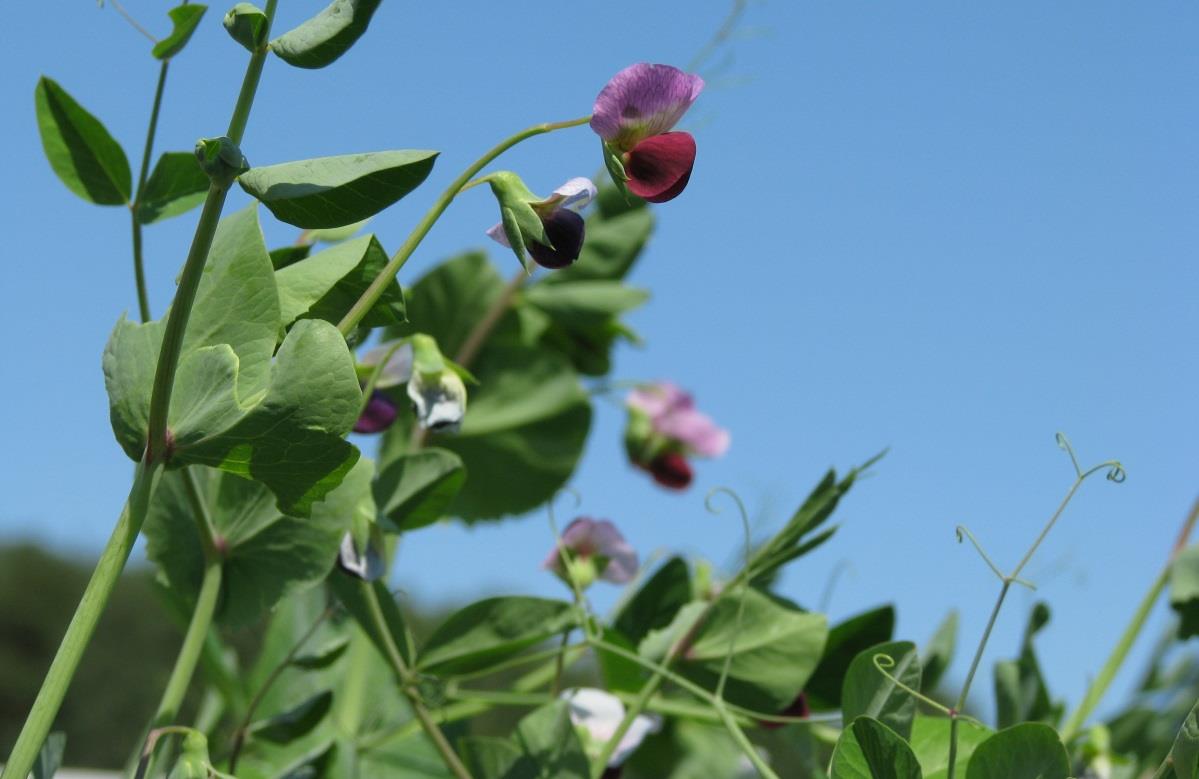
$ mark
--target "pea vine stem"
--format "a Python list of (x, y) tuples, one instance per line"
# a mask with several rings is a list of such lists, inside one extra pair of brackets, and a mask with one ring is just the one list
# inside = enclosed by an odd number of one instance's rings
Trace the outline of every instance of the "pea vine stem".
[(1139, 636), (1153, 608), (1168, 582), (1171, 569), (1179, 554), (1185, 549), (1192, 531), (1199, 520), (1199, 500), (1197, 498), (1184, 522), (1165, 564), (1143, 598), (1099, 673), (1091, 682), (1079, 706), (1069, 717), (1061, 732), (1062, 740), (1067, 743), (1079, 733), (1087, 718), (1096, 708), (1125, 661), (1135, 641)]
[(383, 613), (375, 588), (366, 582), (361, 582), (361, 589), (369, 609), (372, 623), (385, 648), (385, 657), (391, 666), (401, 690), (409, 702), (415, 717), (447, 767), (457, 779), (473, 779), (470, 773), (455, 752), (422, 699), (413, 674), (399, 651)]
[[(162, 469), (167, 440), (167, 414), (184, 333), (228, 188), (213, 184), (209, 189), (168, 318), (154, 380), (145, 456), (137, 466), (129, 497), (88, 583), (2, 773), (0, 779), (24, 779), (28, 776), (84, 653), (139, 534)], [(236, 143), (241, 143), (268, 50), (265, 45), (252, 54), (226, 134)], [(267, 0), (265, 7), (268, 30), (277, 5), (277, 0)]]
[(161, 64), (151, 111), (135, 195), (130, 207), (131, 217), (134, 272), (140, 319), (144, 322), (151, 320), (151, 312), (144, 269), (142, 224), (140, 216), (142, 201), (149, 170), (149, 166), (169, 67), (169, 60), (164, 60)]
[(387, 286), (410, 257), (433, 226), (463, 188), (485, 167), (510, 148), (530, 138), (558, 130), (580, 126), (590, 121), (590, 115), (577, 119), (533, 125), (503, 140), (474, 162), (457, 177), (438, 198), (383, 269), (337, 325), (343, 336), (348, 336), (382, 295)]
[[(1079, 466), (1073, 451), (1063, 435), (1058, 434), (1058, 443), (1069, 454), (1075, 469), (1076, 477), (1063, 499), (1019, 562), (1009, 574), (1001, 575), (1001, 588), (979, 642), (961, 690), (951, 713), (947, 779), (955, 779), (960, 713), (966, 704), (970, 689), (979, 667), (988, 642), (1004, 602), (1012, 584), (1020, 581), (1019, 576), (1055, 525), (1083, 482), (1090, 476), (1104, 469), (1109, 470), (1108, 479), (1120, 482), (1123, 478), (1123, 467), (1117, 461), (1107, 461), (1084, 472)], [(1000, 572), (971, 537), (980, 553), (994, 571)]]

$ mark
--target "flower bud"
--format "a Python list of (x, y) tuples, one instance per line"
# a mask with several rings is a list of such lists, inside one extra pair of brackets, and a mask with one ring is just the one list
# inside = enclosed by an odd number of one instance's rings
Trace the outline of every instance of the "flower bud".
[(490, 175), (487, 179), (500, 205), (501, 222), (487, 230), (487, 234), (498, 242), (512, 249), (524, 267), (528, 269), (526, 253), (538, 264), (549, 269), (560, 269), (573, 263), (581, 253), (585, 232), (584, 220), (577, 212), (595, 196), (596, 188), (589, 179), (578, 177), (567, 181), (546, 198), (540, 198), (533, 194), (515, 172), (501, 171)]
[(197, 141), (195, 148), (196, 157), (204, 171), (215, 185), (226, 188), (243, 173), (249, 170), (249, 164), (237, 144), (226, 136), (215, 138), (203, 138)]
[(223, 22), (224, 27), (231, 37), (250, 52), (256, 52), (266, 45), (269, 26), (269, 20), (264, 12), (250, 3), (242, 2), (237, 4), (226, 13)]
[(420, 428), (436, 431), (456, 432), (466, 412), (467, 394), (465, 384), (451, 363), (443, 357), (434, 339), (424, 334), (415, 334), (411, 339), (413, 354), (413, 372), (407, 386), (407, 393), (413, 404)]

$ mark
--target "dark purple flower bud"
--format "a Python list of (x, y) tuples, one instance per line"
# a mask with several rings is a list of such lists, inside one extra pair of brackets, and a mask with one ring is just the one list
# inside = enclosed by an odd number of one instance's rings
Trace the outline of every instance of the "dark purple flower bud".
[(540, 266), (550, 269), (558, 269), (571, 265), (578, 257), (584, 244), (584, 218), (574, 211), (560, 208), (543, 215), (541, 220), (545, 228), (546, 237), (553, 245), (553, 249), (534, 241), (527, 242), (527, 251)]
[(645, 468), (651, 475), (655, 482), (670, 489), (681, 490), (687, 488), (693, 480), (693, 470), (683, 455), (677, 452), (666, 452), (655, 457)]
[(365, 408), (353, 428), (354, 432), (370, 434), (379, 433), (387, 429), (395, 422), (398, 413), (397, 406), (387, 394), (378, 390), (374, 390)]

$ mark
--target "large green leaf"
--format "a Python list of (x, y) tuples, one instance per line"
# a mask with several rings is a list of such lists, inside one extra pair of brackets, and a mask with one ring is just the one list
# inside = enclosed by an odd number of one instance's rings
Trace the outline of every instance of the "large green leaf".
[[(308, 518), (280, 514), (271, 493), (258, 483), (205, 468), (190, 468), (200, 487), (200, 496), (208, 508), (223, 558), (222, 595), (218, 604), (218, 619), (231, 624), (249, 624), (289, 595), (319, 584), (333, 567), (341, 539), (358, 504), (370, 496), (371, 464), (364, 459), (353, 469), (339, 487), (314, 506)], [(143, 527), (147, 540), (147, 554), (159, 567), (163, 580), (186, 603), (193, 602), (199, 589), (204, 563), (198, 542), (195, 514), (181, 471), (164, 473)]]
[(250, 727), (249, 732), (252, 737), (278, 743), (288, 743), (306, 735), (319, 725), (331, 707), (334, 692), (326, 690), (307, 699), (290, 709), (254, 723)]
[(926, 691), (932, 692), (952, 661), (955, 649), (959, 618), (957, 610), (951, 610), (940, 624), (922, 652), (921, 661), (923, 669), (923, 686)]
[[(946, 779), (947, 773), (950, 731), (950, 719), (942, 717), (917, 716), (913, 723), (909, 742), (921, 766), (925, 779)], [(955, 777), (965, 777), (967, 764), (976, 747), (995, 732), (970, 720), (960, 720), (957, 735), (957, 754), (955, 762)]]
[(244, 190), (262, 202), (279, 220), (304, 228), (328, 228), (344, 226), (367, 218), (393, 204), (421, 184), (431, 171), (438, 152), (403, 150), (334, 156), (253, 168), (240, 176), (239, 182)]
[(831, 767), (831, 779), (922, 779), (921, 767), (908, 744), (897, 734), (881, 722), (866, 716), (857, 718), (843, 731), (834, 751)]
[(457, 744), (458, 751), (471, 775), (477, 779), (501, 779), (515, 765), (522, 755), (521, 748), (510, 739), (491, 736), (468, 736), (460, 739)]
[[(302, 317), (318, 318), (337, 323), (380, 273), (389, 260), (385, 251), (374, 235), (367, 235), (331, 247), (286, 266), (276, 272), (282, 322), (285, 326)], [(384, 289), (383, 294), (362, 320), (363, 326), (374, 327), (398, 324), (405, 321), (404, 298), (398, 282), (393, 278)]]
[(273, 52), (291, 65), (304, 68), (319, 68), (327, 66), (344, 54), (366, 30), (372, 15), (383, 0), (334, 0), (331, 4), (317, 15), (272, 41), (270, 47)]
[(44, 150), (53, 170), (71, 191), (88, 201), (102, 205), (123, 205), (129, 202), (131, 191), (131, 173), (127, 157), (119, 144), (96, 118), (79, 104), (56, 82), (44, 76), (39, 79), (35, 92), (35, 102), (38, 125)]
[(491, 598), (476, 602), (454, 613), (439, 626), (422, 648), (418, 660), (420, 670), (427, 673), (446, 675), (488, 668), (519, 652), (571, 628), (575, 620), (574, 607), (566, 602), (519, 596)]
[(587, 779), (590, 775), (589, 764), (569, 715), (569, 708), (565, 702), (558, 701), (541, 707), (528, 714), (519, 722), (512, 738), (521, 751), (521, 756), (502, 775), (503, 779)]
[(636, 337), (620, 322), (620, 315), (641, 305), (648, 297), (648, 292), (626, 286), (618, 281), (587, 280), (549, 285), (543, 282), (530, 287), (517, 303), (519, 313), (543, 317), (545, 321), (538, 324), (544, 344), (564, 354), (580, 372), (590, 375), (604, 375), (611, 371), (611, 353), (616, 341), (622, 338), (635, 341)]
[(637, 592), (618, 612), (613, 623), (615, 628), (635, 646), (651, 631), (663, 629), (670, 624), (676, 613), (692, 599), (691, 579), (687, 564), (682, 557), (672, 557), (657, 570), (640, 588)]
[(1178, 779), (1195, 779), (1199, 774), (1199, 703), (1198, 701), (1188, 714), (1178, 732), (1170, 752), (1173, 770)]
[(1199, 634), (1199, 544), (1188, 547), (1179, 554), (1171, 566), (1169, 578), (1169, 599), (1171, 607), (1179, 616), (1178, 634), (1180, 639), (1186, 639)]
[(458, 255), (434, 267), (408, 289), (407, 311), (410, 324), (397, 330), (396, 334), (409, 335), (416, 332), (423, 332), (433, 337), (444, 354), (452, 358), (458, 353), (472, 330), (483, 318), (503, 293), (504, 281), (484, 253), (475, 251)]
[(152, 49), (152, 53), (155, 58), (162, 60), (169, 60), (178, 54), (185, 46), (194, 32), (208, 7), (200, 4), (184, 4), (167, 11), (173, 26), (171, 34), (155, 43)]
[(138, 218), (144, 225), (184, 213), (203, 202), (211, 182), (192, 152), (167, 152), (161, 155), (147, 181), (138, 202)]
[(451, 512), (469, 521), (527, 512), (549, 500), (569, 479), (581, 457), (591, 420), (590, 401), (575, 373), (562, 357), (530, 347), (497, 345), (485, 350), (471, 368), (481, 384), (471, 392), (469, 407), (459, 433), (434, 435), (436, 444), (458, 454), (471, 478), (451, 507)]
[(1054, 728), (1038, 723), (1023, 723), (999, 732), (984, 741), (976, 747), (967, 765), (966, 779), (1067, 779), (1070, 775), (1070, 766), (1067, 753)]
[(920, 691), (921, 668), (915, 645), (910, 642), (900, 641), (881, 644), (867, 649), (857, 655), (851, 663), (844, 680), (842, 699), (843, 717), (848, 720), (863, 715), (879, 720), (906, 739), (911, 731), (911, 725), (916, 709), (916, 702), (910, 693), (901, 688), (881, 671), (874, 660), (878, 656), (889, 658), (893, 665), (880, 658), (883, 667), (892, 677), (913, 690)]
[(820, 662), (805, 689), (809, 705), (816, 710), (837, 709), (841, 707), (842, 686), (851, 663), (858, 654), (873, 646), (889, 641), (893, 633), (895, 621), (894, 607), (888, 605), (856, 615), (835, 626), (831, 630)]
[(732, 654), (725, 697), (733, 703), (761, 711), (781, 711), (792, 703), (802, 690), (817, 665), (828, 634), (826, 618), (822, 615), (803, 612), (791, 604), (758, 590), (751, 588), (744, 590), (744, 608), (739, 619), (741, 591), (724, 594), (713, 606), (677, 667), (678, 671), (694, 681), (712, 689), (720, 676), (727, 656)]
[(466, 472), (460, 458), (455, 453), (433, 447), (400, 456), (386, 465), (375, 482), (375, 495), (381, 511), (401, 532), (411, 530), (431, 524), (442, 517), (466, 480)]
[[(389, 655), (388, 640), (396, 647), (406, 663), (410, 663), (413, 653), (405, 620), (395, 600), (383, 580), (367, 582), (341, 571), (336, 571), (327, 578), (330, 588), (349, 613), (353, 616), (383, 658)], [(373, 607), (367, 597), (366, 588), (372, 588), (383, 615), (388, 637), (381, 633), (374, 618)]]

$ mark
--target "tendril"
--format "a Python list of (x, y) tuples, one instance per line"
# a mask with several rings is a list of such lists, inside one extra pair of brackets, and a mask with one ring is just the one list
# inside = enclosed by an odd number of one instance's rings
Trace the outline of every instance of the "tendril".
[(1032, 591), (1036, 591), (1036, 586), (1030, 581), (1003, 573), (993, 561), (988, 556), (977, 539), (969, 529), (963, 525), (958, 525), (955, 529), (956, 536), (959, 543), (962, 543), (964, 539), (968, 539), (995, 575), (1004, 583), (1015, 583), (1026, 587)]
[(1079, 478), (1083, 478), (1083, 472), (1079, 464), (1073, 448), (1065, 433), (1060, 431), (1055, 434), (1055, 440), (1058, 447), (1066, 452), (1069, 456), (1076, 473)]
[(877, 671), (898, 688), (919, 701), (951, 718), (966, 720), (979, 725), (983, 724), (974, 718), (956, 711), (925, 695), (906, 684), (888, 671), (896, 666), (895, 658), (883, 653), (878, 653), (872, 656), (872, 662)]
[[(719, 493), (730, 497), (738, 511), (744, 538), (745, 569), (747, 572), (751, 564), (751, 551), (752, 539), (748, 513), (742, 500), (736, 492), (729, 487), (719, 486), (709, 491), (705, 499), (705, 509), (713, 515), (719, 515), (722, 511), (713, 500)], [(740, 592), (734, 628), (729, 640), (729, 650), (725, 657), (715, 692), (716, 699), (722, 699), (738, 637), (742, 626), (748, 584), (745, 584)]]

